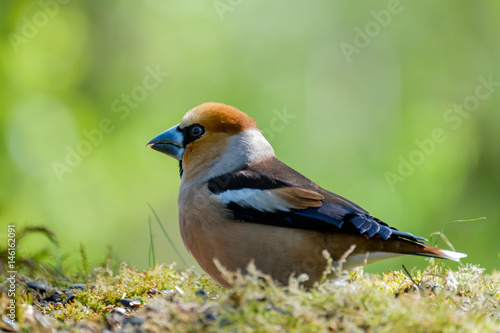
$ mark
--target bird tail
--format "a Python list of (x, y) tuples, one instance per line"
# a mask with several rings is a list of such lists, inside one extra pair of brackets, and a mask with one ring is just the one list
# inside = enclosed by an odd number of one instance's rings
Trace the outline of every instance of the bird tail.
[(413, 253), (413, 254), (420, 255), (424, 256), (450, 260), (457, 262), (459, 262), (461, 258), (467, 257), (468, 256), (464, 253), (463, 253), (447, 250), (442, 249), (424, 245), (422, 250), (417, 253)]

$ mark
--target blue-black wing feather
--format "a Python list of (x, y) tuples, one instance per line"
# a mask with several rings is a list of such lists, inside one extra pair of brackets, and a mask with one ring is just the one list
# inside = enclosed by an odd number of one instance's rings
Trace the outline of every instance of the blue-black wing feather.
[(353, 234), (363, 234), (370, 238), (378, 235), (385, 239), (391, 237), (399, 237), (419, 242), (425, 239), (406, 232), (402, 232), (373, 217), (366, 211), (354, 203), (338, 195), (323, 189), (310, 180), (281, 162), (277, 158), (264, 164), (246, 165), (239, 170), (213, 178), (208, 183), (208, 188), (212, 193), (217, 194), (227, 191), (249, 188), (253, 189), (270, 190), (285, 187), (298, 187), (315, 191), (325, 197), (320, 207), (312, 207), (304, 209), (293, 209), (287, 212), (279, 210), (275, 212), (263, 212), (257, 209), (242, 206), (235, 202), (226, 203), (230, 218), (243, 221), (278, 226), (323, 231), (330, 231)]

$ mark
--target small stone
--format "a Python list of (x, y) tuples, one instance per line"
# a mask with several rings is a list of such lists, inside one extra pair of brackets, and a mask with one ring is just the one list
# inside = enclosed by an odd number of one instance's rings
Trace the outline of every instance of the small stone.
[(82, 283), (74, 283), (69, 286), (69, 288), (75, 289), (79, 289), (83, 290), (87, 289), (87, 285)]
[(35, 281), (31, 281), (26, 283), (26, 285), (30, 288), (42, 293), (46, 292), (47, 290), (47, 286), (43, 283)]
[(70, 294), (70, 296), (69, 294), (64, 302), (64, 304), (69, 304), (67, 303), (74, 301), (72, 300), (76, 300), (76, 295), (74, 294)]
[(213, 312), (209, 312), (205, 314), (205, 319), (208, 321), (214, 321), (216, 319), (217, 315), (217, 314)]
[(50, 303), (56, 303), (61, 301), (61, 297), (62, 293), (60, 291), (56, 290), (54, 293), (46, 297), (44, 300)]
[(163, 289), (165, 290), (160, 290), (161, 293), (166, 296), (172, 296), (177, 292), (173, 289)]
[(109, 314), (113, 314), (124, 315), (127, 311), (127, 310), (121, 307), (116, 307), (112, 309), (109, 312)]
[(208, 298), (208, 296), (206, 292), (202, 289), (195, 291), (195, 296), (199, 297), (200, 298), (204, 301), (206, 301)]
[(165, 299), (169, 301), (173, 301), (176, 295), (178, 294), (176, 290), (174, 289), (163, 289), (165, 290), (160, 290), (160, 292), (163, 296), (164, 294)]
[(120, 299), (120, 303), (125, 306), (131, 308), (139, 307), (142, 304), (140, 300), (127, 298), (122, 298), (124, 299)]

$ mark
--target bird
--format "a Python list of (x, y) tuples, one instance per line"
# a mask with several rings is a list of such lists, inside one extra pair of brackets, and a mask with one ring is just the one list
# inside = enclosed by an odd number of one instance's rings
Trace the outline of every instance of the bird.
[(180, 122), (150, 140), (146, 146), (179, 160), (180, 182), (178, 200), (180, 233), (184, 244), (203, 270), (222, 286), (229, 287), (230, 283), (220, 266), (230, 272), (245, 272), (250, 263), (278, 283), (288, 284), (291, 276), (308, 276), (303, 283), (308, 288), (321, 279), (327, 265), (324, 250), (328, 252), (334, 264), (339, 264), (344, 258), (342, 269), (348, 270), (380, 260), (406, 255), (416, 255), (458, 261), (467, 254), (432, 247), (424, 244), (425, 239), (407, 232), (400, 231), (381, 221), (353, 202), (321, 187), (277, 158), (272, 147), (259, 129), (255, 120), (235, 107), (221, 103), (206, 102), (188, 111)]

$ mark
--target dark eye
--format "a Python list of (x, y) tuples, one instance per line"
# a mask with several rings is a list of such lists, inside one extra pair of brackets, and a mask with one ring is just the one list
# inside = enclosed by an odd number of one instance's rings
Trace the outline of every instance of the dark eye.
[(191, 127), (190, 132), (190, 136), (195, 137), (199, 137), (204, 134), (204, 128), (198, 125), (194, 125), (196, 126)]

